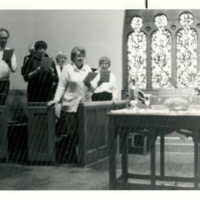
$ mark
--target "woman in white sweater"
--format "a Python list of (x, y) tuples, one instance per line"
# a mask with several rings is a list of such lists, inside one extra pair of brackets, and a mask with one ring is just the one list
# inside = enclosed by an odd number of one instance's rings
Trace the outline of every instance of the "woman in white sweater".
[[(92, 72), (91, 68), (88, 65), (84, 64), (84, 60), (86, 53), (84, 48), (80, 47), (74, 47), (71, 53), (71, 59), (72, 63), (66, 65), (61, 74), (55, 95), (54, 100), (48, 102), (48, 106), (53, 106), (61, 101), (61, 112), (60, 121), (58, 127), (57, 133), (59, 133), (65, 137), (69, 137), (66, 140), (67, 144), (68, 158), (68, 162), (76, 162), (76, 152), (75, 150), (78, 143), (78, 138), (77, 129), (78, 125), (77, 112), (78, 107), (80, 102), (91, 101), (91, 88), (91, 84), (87, 84), (87, 87), (83, 82), (83, 81), (89, 72)], [(98, 86), (94, 83), (92, 85), (94, 87)]]

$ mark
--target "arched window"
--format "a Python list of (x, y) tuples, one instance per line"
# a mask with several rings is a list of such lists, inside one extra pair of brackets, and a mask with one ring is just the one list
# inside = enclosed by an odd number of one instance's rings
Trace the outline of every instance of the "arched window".
[(176, 41), (177, 45), (176, 48), (177, 54), (176, 52), (177, 58), (177, 65), (176, 63), (177, 71), (177, 86), (178, 88), (187, 87), (194, 87), (194, 83), (197, 73), (197, 33), (191, 26), (193, 22), (193, 18), (192, 14), (188, 13), (184, 13), (180, 15), (180, 23), (182, 27), (177, 33), (177, 37)]
[(152, 33), (151, 44), (152, 49), (151, 54), (151, 59), (152, 67), (151, 65), (152, 75), (152, 88), (166, 88), (170, 86), (171, 82), (171, 34), (168, 30), (164, 29), (168, 22), (167, 23), (167, 18), (166, 16), (162, 14), (155, 17), (155, 25), (159, 29)]
[(146, 88), (146, 35), (141, 31), (140, 30), (143, 24), (142, 22), (142, 18), (138, 17), (134, 17), (131, 22), (131, 27), (132, 27), (134, 31), (128, 36), (127, 45), (128, 68), (128, 82), (130, 86), (132, 85), (133, 81), (134, 80), (137, 85), (141, 88)]
[(159, 91), (163, 89), (172, 87), (179, 88), (193, 88), (199, 83), (196, 78), (200, 77), (200, 55), (200, 42), (198, 36), (200, 33), (200, 14), (199, 10), (187, 10), (189, 11), (181, 10), (127, 10), (125, 13), (124, 27), (123, 42), (123, 80), (122, 99), (124, 98), (128, 88), (134, 81), (142, 90)]

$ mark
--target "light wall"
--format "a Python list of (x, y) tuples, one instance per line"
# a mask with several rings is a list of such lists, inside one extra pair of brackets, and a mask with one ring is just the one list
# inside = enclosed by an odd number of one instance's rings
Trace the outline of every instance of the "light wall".
[(70, 53), (73, 47), (77, 46), (83, 46), (86, 50), (86, 56), (85, 63), (94, 68), (98, 67), (98, 61), (101, 56), (107, 56), (111, 58), (111, 66), (110, 70), (114, 73), (117, 79), (119, 88), (118, 97), (121, 100), (122, 76), (122, 40), (123, 34), (124, 10), (48, 10), (4, 10), (0, 12), (0, 28), (2, 27), (8, 29), (11, 35), (7, 46), (14, 49), (17, 57), (18, 68), (17, 72), (10, 77), (11, 85), (10, 89), (26, 89), (27, 85), (24, 81), (21, 75), (21, 68), (24, 56), (28, 55), (28, 51), (27, 48), (29, 44), (38, 40), (44, 40), (48, 43), (48, 48), (47, 52), (50, 57), (55, 57), (56, 53), (61, 50), (66, 52), (68, 56), (68, 64), (70, 61)]

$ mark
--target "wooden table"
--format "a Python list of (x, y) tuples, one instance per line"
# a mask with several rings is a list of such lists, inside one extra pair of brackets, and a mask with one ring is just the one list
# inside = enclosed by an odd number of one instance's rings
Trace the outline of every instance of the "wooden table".
[[(132, 189), (139, 188), (146, 189), (198, 189), (199, 185), (200, 163), (199, 165), (200, 157), (199, 158), (200, 143), (199, 137), (200, 131), (200, 113), (195, 112), (191, 113), (183, 112), (178, 112), (156, 113), (150, 110), (146, 112), (141, 113), (137, 113), (133, 111), (128, 112), (124, 110), (125, 112), (114, 111), (108, 113), (109, 121), (109, 136), (108, 140), (109, 158), (109, 179), (110, 189)], [(165, 176), (164, 153), (164, 138), (166, 134), (168, 134), (177, 129), (186, 129), (191, 131), (194, 133), (192, 135), (194, 143), (194, 177), (179, 177)], [(127, 136), (129, 132), (135, 132), (145, 128), (150, 131), (146, 133), (150, 139), (151, 165), (150, 175), (133, 174), (128, 173), (128, 147)], [(117, 134), (122, 134), (123, 141), (122, 154), (122, 176), (116, 180), (116, 160), (117, 138)], [(155, 174), (155, 141), (158, 135), (161, 139), (160, 167), (160, 174), (159, 176)], [(171, 181), (171, 180), (183, 182), (189, 182), (194, 183), (194, 188), (189, 187), (167, 186), (160, 185), (156, 185), (157, 180)], [(151, 184), (138, 184), (129, 183), (127, 180), (131, 178), (144, 179), (150, 180)]]

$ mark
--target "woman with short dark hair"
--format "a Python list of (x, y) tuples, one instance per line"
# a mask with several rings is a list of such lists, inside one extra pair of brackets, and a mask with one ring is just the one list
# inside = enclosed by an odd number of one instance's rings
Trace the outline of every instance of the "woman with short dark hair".
[(27, 61), (23, 67), (24, 69), (21, 70), (23, 76), (25, 81), (28, 82), (28, 86), (27, 91), (28, 95), (28, 102), (46, 102), (52, 99), (54, 95), (52, 91), (53, 83), (58, 81), (58, 78), (55, 73), (55, 65), (53, 61), (52, 64), (50, 68), (47, 68), (41, 67), (43, 57), (49, 57), (46, 53), (47, 46), (46, 42), (42, 41), (39, 41), (35, 43), (34, 48), (35, 48), (35, 52), (34, 56)]

